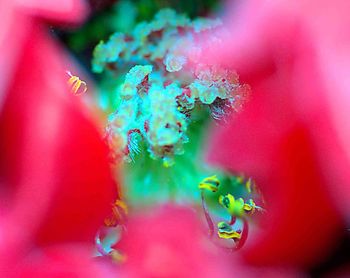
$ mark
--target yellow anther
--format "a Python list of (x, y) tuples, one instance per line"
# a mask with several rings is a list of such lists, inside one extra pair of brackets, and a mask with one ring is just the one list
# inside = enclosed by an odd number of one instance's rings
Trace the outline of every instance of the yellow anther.
[(252, 192), (252, 181), (250, 177), (247, 182), (245, 184), (246, 188), (249, 194), (250, 193)]
[(212, 192), (216, 192), (218, 189), (220, 182), (217, 177), (218, 176), (214, 175), (203, 179), (199, 184), (199, 189), (206, 189), (212, 191)]
[(115, 206), (120, 208), (125, 212), (123, 213), (128, 214), (128, 208), (125, 202), (121, 200), (119, 200), (119, 199), (115, 201)]
[(71, 91), (72, 91), (74, 95), (79, 95), (85, 93), (87, 90), (87, 86), (86, 82), (83, 81), (77, 76), (72, 75), (68, 70), (67, 73), (70, 77), (68, 81), (68, 85), (71, 87)]
[(249, 199), (249, 203), (245, 203), (243, 208), (245, 212), (249, 212), (254, 213), (255, 209), (256, 209), (256, 205), (254, 201), (251, 199)]
[(124, 263), (126, 261), (127, 257), (127, 256), (122, 254), (118, 251), (116, 250), (112, 250), (109, 254), (114, 262), (119, 263)]
[(126, 204), (126, 203), (119, 199), (117, 200), (116, 200), (112, 207), (112, 211), (111, 215), (106, 218), (105, 217), (104, 224), (108, 227), (113, 227), (119, 224), (124, 222), (127, 214), (128, 214), (128, 208)]
[(219, 222), (218, 225), (218, 235), (220, 238), (227, 239), (239, 239), (241, 238), (241, 234), (233, 230), (231, 226), (225, 222)]
[(248, 212), (252, 211), (253, 212), (254, 211), (254, 207), (252, 205), (245, 203), (243, 207), (244, 211)]
[(222, 232), (218, 231), (218, 235), (220, 238), (227, 239), (239, 239), (241, 238), (241, 234), (237, 232), (234, 231), (229, 233), (227, 232)]

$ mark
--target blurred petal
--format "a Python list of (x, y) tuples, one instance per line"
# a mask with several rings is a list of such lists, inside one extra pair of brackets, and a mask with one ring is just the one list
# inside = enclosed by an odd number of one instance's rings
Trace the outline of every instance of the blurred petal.
[(91, 257), (91, 250), (83, 246), (75, 245), (64, 245), (62, 246), (55, 246), (39, 250), (34, 250), (21, 261), (17, 263), (11, 277), (29, 278), (34, 277), (38, 278), (43, 277), (57, 277), (74, 278), (72, 277), (96, 278), (100, 277), (102, 278), (115, 277), (113, 266), (103, 261), (99, 261)]
[(221, 252), (210, 242), (206, 236), (205, 230), (202, 230), (201, 225), (196, 217), (195, 213), (188, 209), (179, 207), (167, 206), (156, 208), (149, 212), (132, 216), (127, 227), (127, 233), (115, 247), (122, 252), (126, 256), (126, 260), (123, 270), (125, 277), (229, 277), (226, 261), (227, 254)]
[[(237, 14), (236, 25), (232, 25), (232, 35), (228, 37), (223, 45), (225, 50), (212, 49), (212, 54), (203, 60), (225, 64), (242, 72), (242, 80), (251, 85), (253, 94), (251, 103), (247, 105), (246, 111), (234, 118), (226, 128), (215, 128), (210, 146), (209, 160), (225, 168), (254, 176), (268, 203), (268, 213), (262, 221), (264, 228), (247, 247), (244, 254), (249, 261), (258, 264), (273, 264), (309, 266), (319, 262), (329, 251), (334, 244), (343, 226), (340, 210), (344, 216), (347, 210), (345, 203), (350, 197), (350, 189), (344, 185), (349, 184), (350, 177), (346, 170), (350, 166), (344, 150), (350, 145), (339, 140), (339, 132), (333, 124), (333, 116), (326, 84), (328, 78), (323, 75), (324, 70), (319, 67), (318, 52), (320, 41), (315, 39), (316, 33), (310, 26), (309, 22), (315, 19), (311, 15), (319, 14), (309, 4), (316, 1), (308, 1), (305, 6), (284, 1), (247, 1), (239, 11), (245, 11)], [(317, 11), (326, 10), (328, 5), (324, 6), (317, 4)], [(319, 29), (328, 23), (320, 21)], [(342, 98), (348, 104), (347, 98)]]
[[(105, 267), (92, 262), (91, 249), (96, 232), (109, 212), (111, 204), (115, 199), (116, 190), (107, 156), (108, 151), (97, 129), (80, 100), (70, 92), (67, 82), (66, 70), (74, 68), (60, 47), (49, 35), (38, 17), (41, 12), (60, 21), (77, 20), (77, 11), (81, 19), (83, 15), (77, 5), (77, 1), (64, 1), (60, 3), (33, 1), (1, 1), (0, 14), (4, 16), (4, 24), (0, 29), (0, 49), (5, 58), (0, 60), (0, 186), (0, 276), (9, 277), (13, 275), (17, 277), (108, 277)], [(70, 5), (71, 15), (67, 9), (66, 3)], [(66, 244), (61, 246), (50, 247), (60, 243)], [(84, 242), (81, 248), (76, 242)]]
[(94, 234), (106, 215), (115, 197), (115, 188), (107, 159), (107, 148), (102, 142), (100, 135), (89, 119), (81, 112), (82, 106), (77, 99), (69, 91), (65, 78), (65, 66), (60, 62), (65, 60), (54, 43), (36, 26), (26, 42), (26, 51), (22, 57), (21, 64), (17, 71), (7, 99), (1, 120), (1, 132), (2, 136), (1, 147), (3, 155), (1, 164), (7, 190), (13, 201), (8, 204), (9, 208), (20, 223), (35, 225), (35, 219), (40, 219), (43, 225), (40, 229), (38, 240), (42, 242), (53, 240), (82, 240), (93, 239)]
[(60, 0), (59, 2), (54, 0), (15, 0), (16, 4), (21, 11), (27, 13), (32, 16), (40, 17), (42, 19), (57, 23), (65, 23), (76, 24), (82, 22), (86, 18), (88, 10), (88, 6), (85, 0)]

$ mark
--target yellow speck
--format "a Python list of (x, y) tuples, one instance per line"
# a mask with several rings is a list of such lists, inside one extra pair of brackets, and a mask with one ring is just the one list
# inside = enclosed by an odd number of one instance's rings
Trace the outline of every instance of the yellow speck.
[(209, 190), (213, 192), (216, 192), (220, 183), (216, 175), (214, 175), (203, 179), (199, 184), (198, 188), (201, 189), (205, 189)]
[(70, 77), (68, 81), (68, 85), (70, 86), (71, 90), (72, 91), (74, 95), (79, 95), (85, 93), (87, 90), (87, 86), (86, 82), (83, 81), (77, 76), (72, 75), (68, 70), (67, 73)]

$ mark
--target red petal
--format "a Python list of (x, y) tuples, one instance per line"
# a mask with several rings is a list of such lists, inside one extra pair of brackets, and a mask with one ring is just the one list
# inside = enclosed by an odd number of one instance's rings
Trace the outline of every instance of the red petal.
[(88, 240), (92, 242), (96, 231), (109, 211), (110, 205), (114, 200), (116, 191), (107, 158), (107, 148), (103, 143), (100, 135), (93, 123), (83, 111), (79, 99), (70, 92), (66, 82), (67, 77), (65, 71), (69, 65), (62, 64), (66, 59), (59, 48), (37, 24), (28, 25), (28, 37), (25, 43), (26, 50), (22, 55), (17, 71), (12, 80), (0, 121), (1, 148), (0, 170), (3, 186), (1, 198), (7, 210), (6, 217), (18, 223), (17, 241), (37, 231), (36, 241), (41, 244), (55, 241), (80, 240)]

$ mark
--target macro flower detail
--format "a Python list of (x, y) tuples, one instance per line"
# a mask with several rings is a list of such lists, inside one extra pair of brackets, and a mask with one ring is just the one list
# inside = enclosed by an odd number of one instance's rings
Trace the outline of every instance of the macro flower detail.
[[(230, 222), (221, 221), (217, 223), (217, 233), (220, 238), (225, 239), (232, 239), (235, 244), (232, 248), (233, 251), (239, 249), (243, 246), (248, 235), (248, 221), (254, 212), (264, 212), (264, 209), (256, 205), (251, 197), (247, 202), (241, 197), (236, 199), (232, 194), (229, 193), (224, 195), (219, 195), (218, 202), (226, 211), (230, 217)], [(213, 217), (210, 211), (210, 207), (205, 198), (204, 192), (207, 191), (213, 193), (218, 192), (220, 184), (220, 182), (216, 175), (214, 175), (203, 179), (199, 184), (198, 187), (201, 191), (202, 208), (209, 228), (209, 235), (211, 238), (214, 234), (215, 227)], [(247, 195), (255, 194), (258, 199), (260, 192), (256, 192), (256, 185), (250, 178), (245, 181), (244, 177), (235, 177), (242, 191)], [(237, 218), (241, 223), (237, 225)]]
[[(162, 159), (164, 166), (168, 167), (174, 165), (174, 156), (183, 154), (184, 150), (183, 145), (189, 141), (186, 131), (191, 122), (191, 115), (196, 108), (203, 105), (208, 106), (211, 113), (215, 119), (220, 120), (224, 118), (234, 111), (239, 111), (249, 97), (249, 86), (240, 84), (237, 73), (229, 69), (220, 68), (209, 65), (199, 64), (193, 69), (182, 50), (185, 44), (188, 48), (195, 48), (200, 33), (218, 27), (217, 21), (211, 20), (192, 21), (168, 8), (158, 12), (153, 21), (139, 23), (131, 34), (114, 33), (107, 42), (100, 42), (95, 49), (92, 65), (95, 72), (100, 73), (104, 71), (112, 73), (117, 73), (124, 69), (130, 69), (125, 78), (124, 84), (116, 88), (118, 106), (115, 113), (111, 115), (107, 127), (108, 139), (114, 141), (113, 136), (121, 136), (122, 140), (121, 150), (111, 149), (116, 152), (121, 151), (127, 161), (133, 161), (135, 155), (139, 153), (139, 147), (140, 141), (145, 141), (151, 157), (155, 159)], [(200, 25), (206, 26), (201, 30)]]
[(131, 0), (62, 0), (58, 2), (37, 0), (14, 1), (2, 0), (0, 7), (0, 121), (0, 277), (17, 278), (71, 277), (102, 278), (260, 277), (348, 277), (350, 261), (349, 201), (350, 197), (350, 104), (348, 74), (350, 70), (349, 10), (350, 2), (346, 0), (320, 1), (255, 0), (235, 1), (189, 0), (185, 1)]
[(164, 65), (166, 66), (166, 70), (169, 72), (176, 72), (181, 70), (186, 63), (186, 57), (184, 56), (175, 56), (171, 54), (167, 54), (164, 61)]

